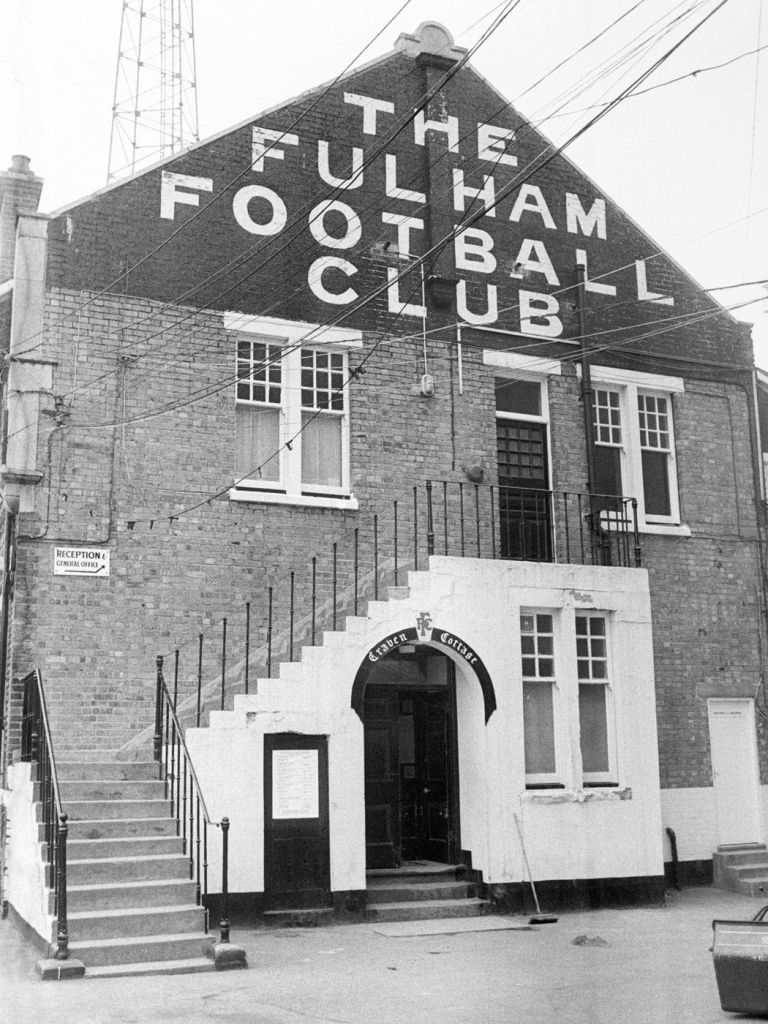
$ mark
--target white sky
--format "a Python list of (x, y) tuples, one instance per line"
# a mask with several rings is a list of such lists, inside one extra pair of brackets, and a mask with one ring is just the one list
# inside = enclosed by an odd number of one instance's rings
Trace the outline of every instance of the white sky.
[[(625, 102), (565, 151), (569, 156), (653, 238), (706, 288), (768, 277), (768, 48), (719, 70), (709, 71)], [(105, 185), (122, 3), (118, 0), (3, 0), (3, 31), (0, 37), (0, 166), (9, 166), (12, 153), (30, 155), (34, 172), (46, 179), (40, 208), (48, 212)], [(400, 8), (405, 0), (335, 0), (331, 5), (309, 0), (195, 0), (195, 33), (201, 138), (215, 134), (299, 93), (334, 78)], [(695, 8), (693, 16), (652, 48), (623, 78), (609, 77), (568, 104), (571, 111), (611, 98), (716, 6), (720, 0), (644, 0), (622, 23), (534, 90), (520, 96), (538, 79), (638, 1), (634, 0), (522, 0), (471, 61), (475, 68), (533, 121), (548, 101), (570, 88), (658, 19)], [(768, 42), (768, 6), (761, 12), (762, 0), (730, 0), (640, 88), (727, 61)], [(439, 20), (452, 32), (458, 45), (470, 47), (491, 22), (497, 0), (412, 0), (360, 60), (360, 64), (388, 52), (400, 32), (412, 32), (424, 20)], [(768, 298), (734, 314), (753, 325), (757, 364), (768, 368)], [(542, 131), (559, 143), (594, 111), (544, 121)], [(764, 286), (715, 293), (727, 305), (766, 296)]]

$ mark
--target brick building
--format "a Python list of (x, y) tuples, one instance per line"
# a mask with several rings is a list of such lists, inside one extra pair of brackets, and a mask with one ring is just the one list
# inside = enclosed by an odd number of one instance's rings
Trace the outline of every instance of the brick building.
[[(305, 905), (361, 912), (372, 884), (369, 872), (423, 860), (465, 865), (485, 898), (519, 907), (526, 878), (521, 832), (535, 877), (553, 901), (650, 898), (660, 895), (672, 828), (681, 870), (707, 877), (717, 845), (762, 843), (766, 777), (762, 699), (763, 602), (761, 474), (750, 333), (707, 295), (581, 172), (472, 69), (442, 27), (426, 23), (383, 58), (49, 216), (36, 213), (35, 178), (23, 163), (0, 179), (2, 267), (15, 245), (15, 276), (0, 288), (7, 359), (3, 480), (8, 584), (3, 759), (13, 762), (21, 746), (21, 680), (37, 667), (43, 678), (57, 761), (138, 760), (153, 747), (157, 655), (211, 816), (231, 818), (229, 885), (234, 899), (257, 910)], [(174, 747), (165, 718), (159, 735), (163, 756)], [(33, 908), (26, 916), (44, 934), (45, 913)]]

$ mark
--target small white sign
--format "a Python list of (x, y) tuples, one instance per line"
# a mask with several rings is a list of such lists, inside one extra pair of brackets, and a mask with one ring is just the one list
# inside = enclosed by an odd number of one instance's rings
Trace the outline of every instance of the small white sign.
[(319, 776), (318, 751), (314, 749), (284, 749), (273, 751), (273, 788), (272, 819), (316, 818), (319, 816)]
[(54, 575), (96, 576), (108, 577), (110, 573), (110, 550), (106, 549), (86, 547), (56, 547), (54, 551)]

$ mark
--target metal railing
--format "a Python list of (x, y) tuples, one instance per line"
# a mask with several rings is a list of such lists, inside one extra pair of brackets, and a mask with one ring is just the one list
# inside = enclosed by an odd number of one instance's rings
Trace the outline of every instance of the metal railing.
[(68, 815), (63, 811), (41, 673), (36, 669), (23, 678), (22, 743), (22, 760), (35, 765), (35, 779), (37, 786), (37, 795), (42, 807), (42, 822), (47, 852), (47, 886), (53, 893), (54, 902), (53, 911), (57, 921), (57, 947), (54, 959), (65, 960), (69, 957), (69, 937), (67, 921), (67, 853)]
[(177, 692), (172, 697), (165, 682), (163, 670), (164, 660), (160, 655), (157, 660), (155, 728), (153, 746), (154, 760), (159, 763), (165, 787), (165, 795), (171, 805), (171, 817), (175, 819), (177, 835), (182, 838), (182, 852), (189, 860), (189, 878), (196, 883), (196, 903), (205, 907), (205, 931), (209, 928), (207, 899), (208, 895), (208, 826), (220, 828), (222, 833), (222, 898), (219, 928), (221, 943), (229, 943), (230, 924), (228, 914), (228, 843), (230, 822), (226, 816), (217, 822), (210, 817), (176, 711)]
[(302, 646), (322, 643), (322, 631), (342, 629), (345, 617), (363, 613), (365, 602), (383, 597), (387, 587), (406, 584), (408, 571), (426, 568), (430, 555), (633, 567), (641, 564), (636, 500), (628, 497), (430, 480), (412, 488), (328, 545), (325, 551), (308, 556), (303, 565), (266, 575), (264, 588), (212, 628), (173, 652), (173, 704), (183, 727), (201, 725), (207, 708), (225, 708), (234, 693), (248, 693), (257, 677), (272, 677), (281, 661), (293, 661)]

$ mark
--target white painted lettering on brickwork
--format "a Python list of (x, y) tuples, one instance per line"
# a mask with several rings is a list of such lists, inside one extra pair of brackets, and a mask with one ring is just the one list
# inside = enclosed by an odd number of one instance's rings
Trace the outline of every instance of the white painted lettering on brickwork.
[[(274, 191), (263, 186), (252, 185), (244, 187), (237, 192), (233, 199), (233, 213), (238, 224), (249, 233), (268, 236), (279, 234), (283, 229), (287, 221), (287, 208), (281, 197)], [(251, 216), (249, 207), (253, 199), (260, 199), (266, 201), (272, 209), (269, 219), (263, 222), (257, 222)]]
[(509, 221), (519, 222), (523, 214), (527, 212), (536, 214), (540, 216), (545, 227), (551, 230), (556, 230), (556, 225), (540, 188), (530, 184), (525, 184), (521, 186), (509, 216)]
[(377, 116), (378, 112), (393, 114), (395, 109), (392, 102), (378, 99), (364, 95), (344, 92), (344, 102), (362, 107), (363, 111), (363, 134), (377, 135)]
[(455, 264), (457, 271), (466, 270), (489, 274), (495, 272), (497, 265), (497, 260), (493, 253), (494, 241), (491, 235), (484, 230), (473, 228), (468, 228), (458, 234), (454, 240)]
[(600, 198), (595, 198), (588, 213), (584, 210), (579, 196), (573, 193), (566, 193), (566, 213), (567, 229), (571, 234), (580, 232), (586, 236), (590, 236), (595, 229), (599, 238), (605, 240), (607, 236), (606, 221), (606, 201)]
[(484, 182), (482, 188), (475, 188), (464, 184), (464, 172), (458, 168), (453, 168), (453, 198), (454, 210), (462, 212), (465, 210), (465, 202), (468, 198), (471, 204), (479, 200), (486, 208), (483, 215), (494, 218), (496, 214), (495, 205), (495, 183), (493, 177), (489, 175), (483, 175)]
[(298, 146), (299, 140), (297, 135), (260, 127), (253, 125), (252, 130), (252, 170), (259, 172), (264, 172), (264, 158), (267, 157), (278, 160), (285, 160), (285, 151), (275, 145), (278, 141), (283, 145), (289, 145)]
[(520, 290), (519, 295), (520, 325), (523, 333), (547, 337), (558, 337), (562, 335), (563, 326), (559, 315), (559, 302), (555, 297), (550, 295)]
[(447, 116), (445, 120), (426, 120), (424, 109), (418, 111), (415, 116), (414, 125), (414, 142), (424, 147), (426, 132), (430, 130), (445, 134), (450, 152), (459, 153), (459, 122), (455, 116)]
[(330, 256), (323, 256), (314, 261), (311, 265), (308, 272), (308, 284), (313, 293), (322, 301), (336, 305), (348, 304), (358, 298), (358, 294), (351, 286), (341, 293), (330, 292), (323, 283), (323, 274), (330, 269), (337, 269), (348, 277), (352, 276), (357, 273), (357, 268), (348, 261), (340, 257)]
[(390, 213), (386, 211), (382, 213), (382, 219), (383, 223), (397, 226), (397, 242), (398, 252), (400, 256), (407, 257), (411, 256), (410, 241), (410, 234), (411, 230), (424, 230), (424, 221), (420, 218), (410, 217), (405, 215)]
[(486, 285), (486, 307), (485, 312), (476, 312), (469, 310), (467, 303), (467, 285), (465, 280), (459, 279), (456, 292), (457, 312), (459, 319), (469, 324), (484, 325), (495, 323), (498, 319), (498, 309), (497, 286), (492, 284)]
[(534, 273), (542, 274), (546, 279), (548, 283), (554, 286), (559, 286), (560, 282), (545, 246), (541, 240), (529, 239), (524, 239), (517, 256), (514, 265), (515, 269), (510, 273), (510, 277), (523, 278), (529, 274)]
[(666, 296), (660, 293), (655, 293), (648, 290), (645, 260), (636, 260), (637, 297), (641, 301), (646, 301), (658, 304), (670, 306), (674, 306), (674, 298), (671, 296)]
[(180, 191), (181, 188), (194, 189), (199, 191), (212, 192), (213, 188), (213, 180), (209, 178), (198, 177), (163, 171), (161, 175), (161, 189), (160, 218), (173, 220), (175, 215), (175, 205), (182, 204), (199, 206), (200, 196), (194, 192), (188, 192)]
[[(354, 247), (360, 240), (362, 233), (362, 224), (356, 212), (349, 205), (337, 200), (323, 202), (314, 207), (309, 216), (309, 226), (312, 235), (319, 243), (329, 248), (346, 249)], [(334, 212), (340, 214), (346, 221), (346, 229), (344, 235), (338, 237), (328, 234), (325, 227), (325, 219), (327, 215)]]
[(404, 188), (398, 186), (397, 181), (397, 159), (395, 155), (391, 154), (385, 154), (385, 193), (387, 197), (422, 204), (426, 202), (426, 197), (424, 193)]
[(507, 145), (513, 141), (515, 133), (514, 129), (507, 129), (488, 124), (478, 124), (478, 158), (491, 161), (495, 164), (517, 166), (518, 158), (507, 151)]
[(580, 249), (576, 249), (576, 263), (584, 268), (584, 277), (585, 291), (590, 292), (615, 296), (617, 287), (600, 282), (594, 282), (589, 280), (587, 256), (586, 250)]
[(352, 155), (351, 174), (346, 178), (339, 178), (331, 173), (329, 165), (329, 142), (322, 140), (318, 140), (318, 173), (321, 179), (331, 186), (348, 190), (359, 189), (363, 183), (363, 148), (352, 147)]
[(388, 312), (400, 315), (422, 318), (426, 317), (426, 308), (423, 304), (405, 302), (401, 300), (400, 295), (398, 276), (400, 271), (393, 267), (387, 267), (388, 286), (387, 290), (388, 298)]

